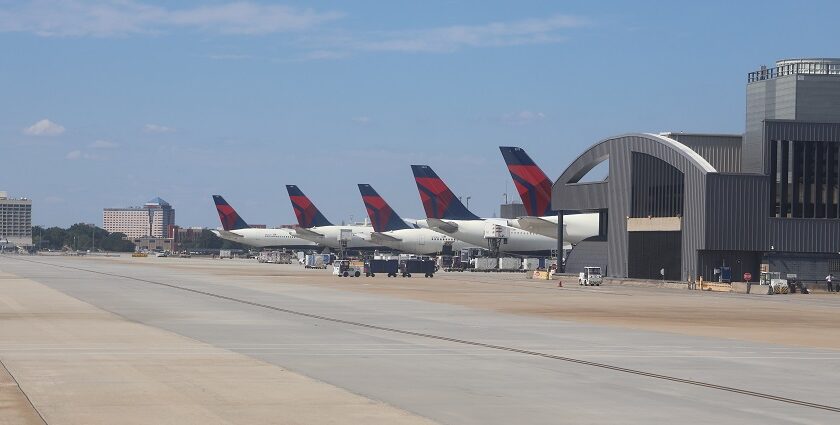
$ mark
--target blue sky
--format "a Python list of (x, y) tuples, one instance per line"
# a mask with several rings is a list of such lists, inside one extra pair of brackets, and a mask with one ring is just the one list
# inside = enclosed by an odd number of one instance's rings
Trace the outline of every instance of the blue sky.
[(174, 205), (178, 225), (219, 226), (210, 195), (222, 193), (249, 222), (273, 225), (295, 221), (284, 184), (298, 184), (333, 221), (365, 216), (355, 183), (370, 183), (405, 217), (420, 217), (423, 213), (409, 164), (430, 164), (459, 195), (471, 196), (470, 207), (481, 216), (494, 214), (505, 190), (516, 196), (497, 145), (523, 146), (553, 179), (588, 146), (610, 135), (641, 131), (743, 132), (746, 73), (784, 57), (839, 57), (835, 27), (840, 4), (826, 1), (795, 2), (535, 1), (512, 2), (462, 1), (157, 2), (137, 0), (110, 1), (0, 2), (0, 156), (3, 172), (0, 190), (34, 199), (34, 223), (65, 226), (77, 222), (101, 223), (102, 207), (137, 205), (158, 195)]

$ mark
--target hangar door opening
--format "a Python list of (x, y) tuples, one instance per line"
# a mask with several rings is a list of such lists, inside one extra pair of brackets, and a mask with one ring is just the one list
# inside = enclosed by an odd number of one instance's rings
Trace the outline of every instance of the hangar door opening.
[(666, 280), (681, 280), (682, 223), (684, 196), (684, 175), (675, 167), (653, 156), (637, 152), (632, 152), (632, 186), (630, 215), (627, 220), (628, 242), (628, 277), (644, 279), (663, 279), (662, 270)]
[(659, 271), (664, 270), (664, 280), (677, 281), (681, 279), (681, 231), (639, 231), (637, 232), (629, 232), (628, 257), (628, 276), (632, 278), (658, 280), (663, 278)]

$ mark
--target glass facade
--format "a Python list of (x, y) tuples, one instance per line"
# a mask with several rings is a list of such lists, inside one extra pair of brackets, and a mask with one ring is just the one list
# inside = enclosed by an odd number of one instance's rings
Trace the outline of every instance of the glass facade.
[(771, 217), (790, 218), (828, 218), (835, 219), (840, 217), (840, 161), (840, 143), (784, 140), (771, 140), (770, 145), (770, 175), (773, 179), (770, 189), (771, 209), (770, 213)]

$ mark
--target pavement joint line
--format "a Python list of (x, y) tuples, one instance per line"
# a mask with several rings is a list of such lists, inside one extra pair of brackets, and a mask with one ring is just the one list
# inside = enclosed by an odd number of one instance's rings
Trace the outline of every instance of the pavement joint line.
[(580, 359), (524, 349), (474, 341), (376, 325), (298, 311), (196, 289), (169, 283), (76, 267), (13, 257), (3, 257), (19, 261), (32, 263), (108, 276), (160, 286), (266, 309), (297, 316), (369, 329), (436, 340), (509, 352), (555, 360), (656, 379), (738, 394), (806, 407), (840, 413), (840, 407), (821, 404), (743, 389), (666, 375)]
[(38, 416), (42, 423), (48, 424), (42, 414), (32, 401), (29, 396), (20, 385), (17, 379), (8, 369), (0, 358), (0, 368), (1, 366), (11, 378), (12, 380), (26, 400), (29, 405)]

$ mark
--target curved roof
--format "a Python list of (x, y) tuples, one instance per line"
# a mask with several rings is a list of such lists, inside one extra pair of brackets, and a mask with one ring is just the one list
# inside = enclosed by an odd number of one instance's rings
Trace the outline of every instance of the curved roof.
[(644, 133), (643, 135), (656, 139), (662, 143), (680, 152), (698, 166), (702, 170), (708, 173), (717, 171), (708, 161), (696, 152), (687, 146), (673, 139), (661, 135), (649, 133)]

